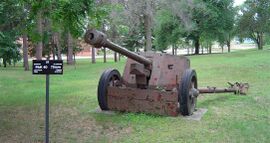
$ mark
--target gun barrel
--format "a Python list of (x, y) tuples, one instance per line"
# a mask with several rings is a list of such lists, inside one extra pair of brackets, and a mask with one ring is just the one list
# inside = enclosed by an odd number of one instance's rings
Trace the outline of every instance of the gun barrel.
[(107, 36), (103, 33), (99, 31), (95, 30), (88, 30), (86, 33), (84, 38), (87, 43), (92, 45), (96, 48), (106, 47), (112, 50), (128, 57), (134, 60), (147, 66), (152, 64), (152, 61), (146, 58), (128, 50), (114, 43), (107, 39)]

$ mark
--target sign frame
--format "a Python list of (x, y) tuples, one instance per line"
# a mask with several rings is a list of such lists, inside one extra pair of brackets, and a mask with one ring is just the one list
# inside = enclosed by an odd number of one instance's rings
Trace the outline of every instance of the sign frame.
[(44, 75), (48, 74), (55, 75), (62, 75), (63, 73), (63, 60), (33, 60), (32, 73), (34, 75), (44, 74)]

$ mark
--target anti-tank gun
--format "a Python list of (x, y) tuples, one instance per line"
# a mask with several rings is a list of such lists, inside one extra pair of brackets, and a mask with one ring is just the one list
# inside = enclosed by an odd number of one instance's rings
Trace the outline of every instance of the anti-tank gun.
[[(183, 115), (190, 115), (194, 112), (198, 96), (200, 92), (198, 88), (196, 71), (191, 69), (190, 68), (190, 61), (187, 57), (181, 56), (177, 56), (161, 53), (146, 52), (136, 53), (130, 51), (108, 40), (105, 34), (96, 30), (88, 30), (85, 35), (85, 41), (97, 48), (105, 47), (128, 57), (122, 77), (117, 69), (109, 69), (104, 71), (100, 78), (98, 86), (98, 99), (99, 105), (102, 110), (111, 110), (135, 112), (140, 112), (153, 113), (162, 115), (177, 116), (179, 112)], [(203, 89), (202, 93), (213, 93), (216, 91), (209, 88), (209, 90)], [(233, 90), (227, 90), (225, 91), (235, 92), (234, 88)]]

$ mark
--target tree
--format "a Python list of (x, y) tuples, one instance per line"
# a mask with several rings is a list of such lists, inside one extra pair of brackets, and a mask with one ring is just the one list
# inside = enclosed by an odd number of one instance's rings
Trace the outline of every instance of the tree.
[(36, 59), (41, 60), (44, 54), (43, 51), (44, 50), (43, 47), (45, 43), (44, 42), (45, 35), (44, 34), (44, 28), (45, 18), (46, 20), (48, 16), (46, 15), (46, 11), (47, 13), (49, 12), (44, 10), (49, 7), (51, 1), (45, 1), (40, 0), (36, 1), (23, 1), (22, 3), (30, 6), (30, 8), (25, 10), (29, 11), (29, 15), (26, 17), (32, 20), (31, 22), (32, 24), (31, 30), (28, 32), (32, 33), (30, 34), (29, 35), (35, 44), (35, 55)]
[(146, 42), (145, 51), (151, 51), (152, 47), (152, 25), (153, 21), (152, 23), (153, 19), (153, 9), (151, 3), (151, 1), (150, 0), (146, 0), (145, 3), (146, 6), (144, 7), (146, 7), (144, 13), (144, 26), (145, 32)]
[(36, 58), (37, 60), (41, 60), (42, 58), (43, 42), (42, 43), (43, 33), (43, 18), (42, 9), (40, 9), (39, 11), (38, 9), (37, 16), (37, 30), (40, 38), (37, 44), (36, 51)]
[(19, 25), (17, 29), (21, 36), (23, 41), (23, 64), (25, 72), (30, 70), (29, 67), (28, 57), (29, 43), (28, 33), (30, 32), (31, 21), (29, 13), (30, 9), (30, 4), (23, 1), (19, 1), (19, 5), (21, 8), (21, 13), (24, 18), (21, 20)]
[[(141, 36), (138, 40), (140, 39), (141, 42), (142, 38), (145, 42), (144, 47), (145, 52), (146, 51), (150, 51), (152, 48), (152, 36), (153, 18), (157, 3), (159, 3), (158, 1), (150, 0), (129, 0), (124, 2), (125, 12), (124, 10), (126, 21), (127, 26), (128, 24), (129, 30), (129, 36), (135, 34)], [(131, 38), (130, 37), (126, 37), (129, 38), (125, 40), (128, 40), (130, 42)], [(137, 32), (142, 32), (140, 33)]]
[(183, 27), (180, 23), (177, 17), (172, 14), (173, 13), (166, 9), (162, 9), (157, 12), (156, 22), (154, 31), (155, 39), (154, 44), (155, 42), (155, 49), (159, 51), (167, 50), (168, 46), (172, 45), (172, 52), (174, 55), (176, 48), (175, 44), (176, 46), (179, 42), (182, 43), (183, 43), (183, 39), (180, 38), (183, 37), (184, 32)]
[(8, 0), (4, 1), (1, 1), (0, 4), (0, 59), (3, 59), (3, 63), (6, 68), (7, 64), (11, 65), (13, 63), (15, 66), (15, 63), (19, 61), (21, 59), (20, 50), (20, 46), (16, 41), (18, 38), (19, 33), (20, 35), (18, 28), (20, 23), (23, 19), (24, 18), (23, 13), (23, 9), (19, 4), (18, 6), (18, 1), (12, 0)]
[(15, 39), (12, 38), (16, 38), (13, 34), (15, 33), (4, 33), (0, 32), (0, 59), (3, 59), (3, 64), (5, 68), (7, 65), (7, 64), (11, 65), (12, 63), (14, 64), (21, 60), (20, 47), (21, 46), (17, 44)]
[[(231, 10), (233, 5), (233, 1), (231, 0), (225, 0), (221, 1), (202, 1), (198, 2), (198, 4), (202, 4), (204, 6), (194, 9), (193, 10), (192, 19), (195, 23), (195, 29), (191, 31), (188, 35), (194, 42), (195, 44), (195, 54), (199, 54), (200, 42), (201, 36), (204, 35), (204, 37), (209, 37), (205, 39), (213, 39), (213, 40), (221, 34), (222, 33), (227, 32), (232, 29), (231, 28), (233, 24), (233, 20), (230, 20), (231, 15), (227, 13), (231, 13)], [(224, 16), (227, 15), (229, 16)]]
[(92, 18), (95, 8), (94, 4), (95, 4), (93, 0), (70, 0), (64, 1), (64, 0), (58, 2), (58, 8), (54, 10), (53, 15), (53, 19), (56, 26), (58, 22), (62, 22), (62, 29), (61, 31), (68, 33), (67, 37), (67, 43), (68, 49), (67, 54), (68, 64), (74, 64), (73, 52), (74, 44), (73, 39), (76, 39), (83, 34), (84, 30), (86, 29), (85, 25), (87, 25), (90, 18)]
[(235, 18), (237, 10), (237, 8), (233, 7), (233, 1), (231, 0), (225, 0), (222, 2), (226, 3), (223, 5), (227, 5), (227, 7), (222, 9), (220, 9), (222, 14), (222, 18), (220, 18), (221, 27), (220, 28), (218, 32), (217, 39), (217, 40), (222, 48), (222, 52), (223, 52), (223, 48), (225, 44), (226, 46), (227, 44), (228, 52), (230, 52), (231, 46), (231, 39), (234, 37), (235, 33), (235, 25), (234, 27), (235, 22)]
[[(88, 18), (87, 19), (88, 21), (87, 26), (88, 24), (88, 29), (99, 28), (101, 28), (104, 33), (106, 30), (105, 26), (106, 27), (107, 26), (105, 21), (109, 14), (108, 5), (107, 5), (105, 0), (96, 0), (95, 6), (89, 14)], [(91, 50), (92, 51), (91, 60), (92, 63), (96, 63), (96, 59), (95, 54), (96, 54), (96, 50), (93, 46)], [(104, 50), (104, 58), (106, 58), (106, 50)]]
[[(116, 42), (117, 38), (117, 33), (118, 35), (117, 31), (116, 22), (115, 24), (116, 20), (115, 21), (113, 20), (114, 18), (117, 14), (116, 11), (117, 13), (117, 9), (113, 8), (111, 8), (111, 12), (109, 16), (110, 16), (110, 17), (109, 21), (110, 19), (111, 33), (111, 37), (113, 42)], [(117, 6), (118, 0), (111, 0), (111, 5), (113, 6)], [(114, 52), (114, 61), (117, 62), (118, 60), (117, 56), (117, 52)]]
[(201, 46), (202, 52), (201, 52), (203, 55), (203, 50), (205, 47), (210, 55), (212, 52), (212, 46), (215, 39), (210, 33), (208, 36), (208, 33), (205, 33), (200, 36)]
[(23, 63), (25, 71), (29, 71), (28, 55), (28, 38), (26, 34), (24, 34), (22, 38), (23, 40)]
[(256, 43), (259, 50), (263, 50), (263, 35), (268, 32), (270, 32), (270, 1), (268, 0), (247, 0), (243, 5), (241, 8), (240, 13), (240, 18), (238, 21), (238, 32), (240, 33), (240, 37), (252, 38), (251, 39)]
[[(216, 40), (217, 35), (221, 34), (221, 31), (225, 31), (226, 25), (219, 21), (223, 21), (223, 15), (228, 12), (230, 12), (233, 2), (232, 0), (215, 1), (209, 0), (184, 0), (180, 1), (174, 0), (168, 1), (163, 1), (163, 3), (167, 9), (166, 10), (171, 13), (172, 16), (176, 17), (177, 20), (182, 27), (181, 34), (187, 41), (192, 40), (194, 44), (195, 48), (195, 54), (199, 54), (200, 45), (203, 39), (207, 39), (209, 40), (212, 36), (212, 40)], [(200, 38), (203, 36), (205, 38)], [(174, 30), (169, 30), (172, 31)]]
[(95, 56), (96, 52), (96, 48), (92, 47), (91, 52), (92, 56), (92, 60), (91, 61), (93, 64), (96, 63), (96, 57)]
[(57, 51), (57, 58), (58, 60), (62, 60), (62, 55), (61, 57), (62, 51), (60, 44), (60, 32), (54, 32), (53, 35), (52, 39), (53, 37), (53, 46), (54, 46), (53, 50), (56, 51)]
[(73, 50), (74, 44), (72, 36), (69, 31), (68, 33), (67, 31), (67, 64), (72, 65), (74, 64), (73, 54)]
[[(78, 37), (82, 36), (89, 22), (99, 22), (101, 18), (97, 14), (98, 8), (94, 7), (95, 3), (94, 0), (59, 0), (61, 1), (51, 0), (42, 1), (40, 0), (36, 1), (18, 0), (7, 0), (0, 2), (0, 30), (5, 39), (6, 38), (14, 40), (15, 41), (6, 41), (10, 43), (14, 43), (17, 39), (19, 35), (23, 37), (23, 45), (24, 65), (26, 69), (29, 69), (28, 64), (28, 44), (33, 45), (29, 49), (29, 53), (32, 55), (36, 55), (36, 59), (42, 59), (43, 56), (50, 58), (51, 52), (53, 55), (53, 59), (55, 59), (55, 55), (57, 55), (58, 59), (62, 59), (61, 54), (62, 50), (60, 45), (61, 45), (65, 38), (63, 33), (68, 33), (67, 43), (68, 47), (68, 64), (74, 64), (73, 54), (77, 51), (75, 44)], [(14, 46), (8, 46), (11, 47), (16, 47)]]

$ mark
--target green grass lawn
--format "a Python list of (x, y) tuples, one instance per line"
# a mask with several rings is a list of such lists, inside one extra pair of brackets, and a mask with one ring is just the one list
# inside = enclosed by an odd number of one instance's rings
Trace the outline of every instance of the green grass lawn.
[[(235, 81), (246, 82), (250, 83), (250, 89), (247, 96), (236, 96), (232, 94), (221, 94), (203, 95), (198, 98), (198, 108), (207, 108), (208, 112), (204, 115), (201, 121), (192, 121), (179, 117), (169, 117), (129, 113), (117, 113), (114, 115), (107, 115), (93, 112), (98, 106), (96, 95), (97, 84), (100, 76), (104, 69), (109, 68), (116, 68), (122, 72), (125, 62), (123, 59), (120, 63), (115, 63), (111, 60), (105, 64), (100, 61), (96, 64), (91, 64), (89, 61), (83, 60), (78, 61), (76, 66), (64, 66), (64, 76), (51, 76), (50, 109), (50, 138), (52, 142), (133, 142), (198, 142), (252, 142), (269, 142), (270, 136), (270, 50), (256, 51), (258, 50), (250, 50), (246, 51), (241, 51), (228, 54), (220, 54), (197, 56), (190, 56), (192, 66), (197, 72), (199, 86), (217, 86), (224, 87), (228, 81), (235, 82)], [(34, 76), (29, 72), (25, 72), (21, 66), (4, 68), (0, 66), (0, 143), (11, 142), (44, 142), (44, 118), (45, 96), (45, 76)]]

